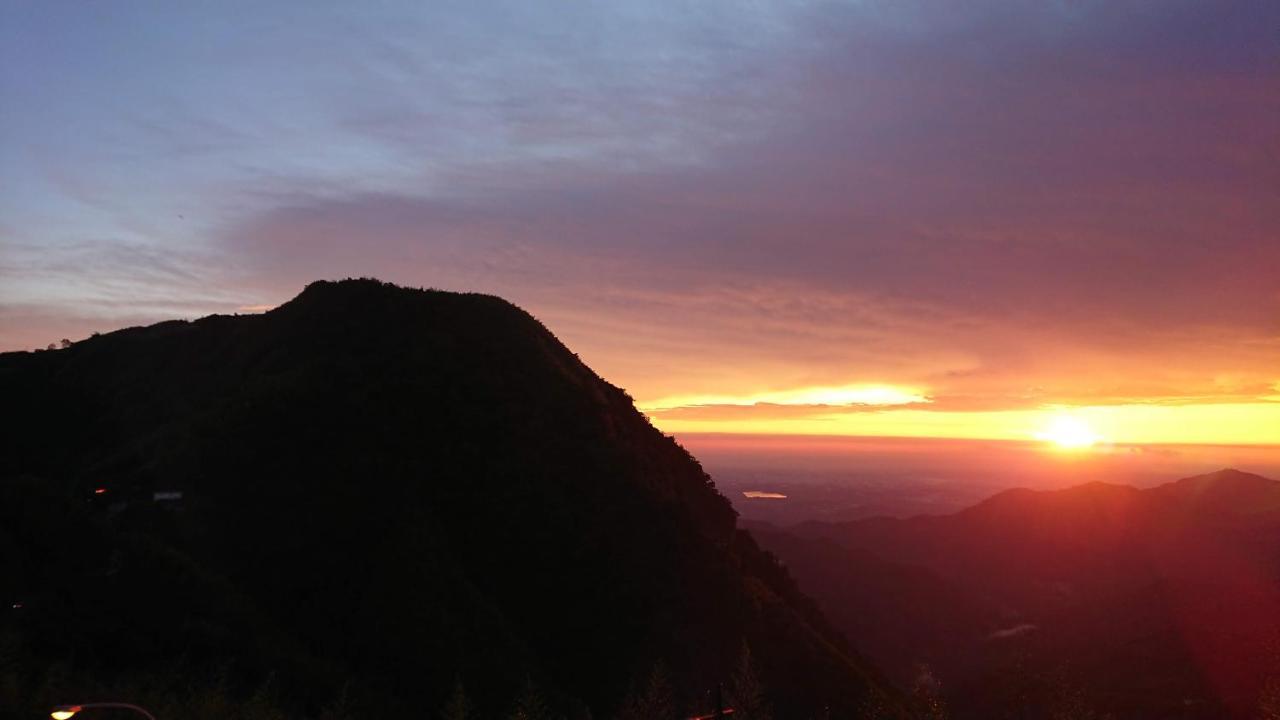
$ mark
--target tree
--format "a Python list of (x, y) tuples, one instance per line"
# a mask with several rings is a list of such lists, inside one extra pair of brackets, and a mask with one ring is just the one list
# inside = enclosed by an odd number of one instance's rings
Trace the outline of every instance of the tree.
[(1072, 679), (1065, 667), (1060, 667), (1050, 674), (1048, 678), (1049, 719), (1054, 720), (1099, 720), (1102, 716), (1090, 703), (1085, 689)]
[(862, 701), (859, 706), (857, 716), (858, 720), (890, 720), (893, 716), (885, 702), (884, 698), (872, 690)]
[(457, 678), (453, 692), (441, 713), (442, 720), (468, 720), (474, 708), (465, 691), (461, 678)]
[(941, 685), (928, 665), (921, 663), (916, 667), (916, 676), (912, 686), (911, 695), (915, 706), (920, 715), (921, 720), (944, 720), (947, 716), (946, 706), (941, 694)]
[(1259, 697), (1258, 710), (1258, 717), (1262, 720), (1280, 720), (1280, 677), (1271, 677), (1265, 684)]
[(728, 689), (728, 698), (730, 706), (734, 708), (735, 720), (771, 720), (772, 716), (759, 681), (753, 667), (749, 645), (744, 639), (736, 668)]
[(241, 716), (245, 720), (287, 720), (277, 704), (274, 686), (274, 676), (268, 676), (243, 706)]
[(322, 709), (319, 716), (319, 720), (352, 720), (356, 715), (350, 697), (350, 684), (346, 683), (342, 688), (336, 698)]
[(625, 700), (619, 714), (619, 720), (653, 720), (672, 719), (676, 717), (675, 703), (670, 678), (662, 662), (653, 667), (642, 692), (633, 687)]
[(551, 720), (552, 716), (546, 706), (545, 700), (541, 692), (530, 678), (526, 678), (525, 686), (517, 698), (509, 716), (509, 720)]
[[(220, 718), (232, 717), (236, 707), (230, 695), (229, 666), (224, 664), (213, 671), (209, 676), (201, 679), (198, 685), (189, 688), (178, 696), (185, 695), (182, 710), (184, 717), (200, 720), (213, 720)], [(166, 717), (162, 713), (159, 717)], [(157, 712), (163, 712), (162, 708)]]
[(1280, 720), (1280, 636), (1273, 636), (1268, 643), (1270, 662), (1263, 664), (1270, 666), (1259, 695), (1258, 704), (1258, 717), (1262, 720)]

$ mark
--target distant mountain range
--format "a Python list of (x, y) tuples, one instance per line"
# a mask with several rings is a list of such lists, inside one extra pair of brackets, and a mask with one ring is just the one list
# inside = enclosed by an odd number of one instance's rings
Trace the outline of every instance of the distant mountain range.
[(912, 683), (925, 664), (940, 683), (956, 717), (1096, 717), (1191, 718), (1258, 717), (1260, 702), (1280, 702), (1280, 482), (1230, 469), (1145, 489), (1094, 482), (1060, 491), (1009, 490), (955, 514), (904, 519), (876, 518), (842, 523), (807, 523), (784, 530), (757, 523), (750, 530), (816, 598), (829, 617), (900, 684)]
[(60, 350), (0, 355), (0, 391), (8, 423), (0, 443), (0, 613), (0, 717), (45, 717), (50, 704), (106, 697), (152, 703), (163, 717), (207, 718), (360, 717), (596, 718), (705, 711), (715, 694), (752, 693), (780, 718), (904, 716), (907, 702), (834, 630), (781, 566), (736, 525), (735, 514), (693, 457), (647, 422), (623, 391), (601, 380), (530, 315), (496, 297), (407, 289), (361, 280), (314, 283), (293, 300), (265, 314), (169, 322), (95, 336)]

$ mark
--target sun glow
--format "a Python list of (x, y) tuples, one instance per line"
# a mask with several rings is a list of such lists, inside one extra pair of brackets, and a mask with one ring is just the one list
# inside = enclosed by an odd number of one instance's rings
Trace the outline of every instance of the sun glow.
[(1064, 449), (1083, 449), (1091, 447), (1103, 439), (1100, 435), (1095, 432), (1089, 424), (1075, 417), (1064, 415), (1059, 415), (1052, 418), (1046, 427), (1035, 434), (1035, 438), (1051, 443), (1057, 447)]

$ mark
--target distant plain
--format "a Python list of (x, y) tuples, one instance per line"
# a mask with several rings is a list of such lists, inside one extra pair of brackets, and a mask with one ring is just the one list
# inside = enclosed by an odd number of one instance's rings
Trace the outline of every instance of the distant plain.
[[(900, 517), (955, 512), (1008, 488), (1057, 489), (1094, 481), (1150, 487), (1185, 477), (1230, 467), (1280, 479), (1280, 447), (1255, 445), (1101, 445), (1077, 451), (1054, 449), (1038, 441), (973, 440), (857, 437), (678, 435), (677, 440), (694, 454), (744, 518), (784, 526), (811, 520), (836, 522), (880, 515)], [(747, 498), (747, 492), (787, 496)]]

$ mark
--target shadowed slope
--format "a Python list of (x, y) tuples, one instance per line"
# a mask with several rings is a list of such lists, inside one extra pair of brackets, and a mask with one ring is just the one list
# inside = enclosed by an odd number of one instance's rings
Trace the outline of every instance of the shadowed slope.
[[(264, 315), (165, 323), (91, 338), (63, 351), (0, 355), (0, 388), (17, 423), (0, 454), (0, 478), (21, 503), (62, 504), (79, 540), (18, 523), (7, 504), (0, 527), (19, 527), (3, 543), (27, 611), (7, 628), (26, 643), (23, 657), (34, 664), (67, 661), (86, 676), (148, 676), (179, 660), (200, 668), (230, 661), (246, 679), (274, 673), (280, 694), (300, 708), (316, 707), (345, 680), (358, 700), (377, 712), (440, 706), (459, 675), (494, 714), (529, 677), (565, 712), (611, 713), (631, 683), (659, 662), (670, 670), (680, 702), (696, 707), (706, 690), (727, 677), (745, 638), (772, 699), (785, 716), (799, 717), (824, 704), (846, 714), (883, 690), (780, 567), (735, 525), (735, 514), (694, 459), (647, 423), (626, 394), (597, 377), (532, 317), (498, 298), (396, 288), (372, 280), (314, 283), (292, 301)], [(179, 510), (153, 501), (155, 491), (184, 493)], [(172, 583), (182, 567), (190, 583)]]
[[(1096, 482), (1056, 491), (1008, 490), (953, 515), (803, 524), (781, 535), (761, 533), (762, 544), (777, 553), (845, 632), (879, 624), (863, 648), (902, 682), (915, 661), (938, 663), (962, 716), (987, 717), (995, 710), (1024, 708), (1031, 691), (1016, 685), (1041, 683), (1039, 703), (1052, 702), (1056, 674), (1069, 671), (1094, 704), (1123, 716), (1218, 718), (1250, 717), (1269, 672), (1280, 677), (1280, 482), (1230, 469), (1145, 489)], [(888, 595), (905, 597), (891, 608), (877, 608), (876, 599)], [(860, 580), (877, 564), (885, 568), (871, 581)], [(944, 607), (924, 604), (941, 596)], [(939, 636), (955, 640), (944, 647), (937, 642)], [(1057, 712), (1043, 703), (1036, 712)], [(850, 607), (864, 612), (851, 618)]]

